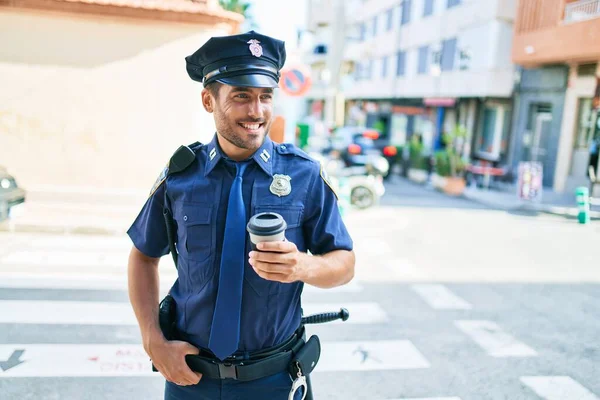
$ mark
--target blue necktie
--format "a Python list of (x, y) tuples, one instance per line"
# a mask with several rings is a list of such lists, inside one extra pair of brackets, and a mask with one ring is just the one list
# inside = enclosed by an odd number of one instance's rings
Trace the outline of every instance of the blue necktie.
[(229, 196), (220, 268), (218, 292), (213, 318), (209, 343), (209, 348), (219, 359), (223, 360), (232, 354), (237, 350), (239, 341), (242, 291), (245, 259), (246, 218), (242, 190), (243, 173), (248, 163), (236, 163), (237, 173), (232, 185)]

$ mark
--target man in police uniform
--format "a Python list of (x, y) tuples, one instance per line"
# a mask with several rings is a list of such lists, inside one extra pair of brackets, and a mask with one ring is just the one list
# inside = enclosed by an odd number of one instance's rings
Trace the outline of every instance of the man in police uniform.
[[(165, 399), (286, 399), (293, 384), (286, 365), (267, 376), (257, 375), (257, 379), (241, 380), (227, 367), (259, 359), (259, 355), (282, 352), (301, 324), (302, 313), (300, 299), (304, 283), (323, 288), (329, 288), (345, 284), (353, 278), (355, 260), (352, 241), (339, 214), (336, 197), (322, 173), (320, 164), (292, 145), (274, 143), (268, 135), (272, 120), (273, 96), (286, 55), (283, 42), (251, 31), (244, 34), (212, 38), (186, 59), (188, 74), (192, 79), (203, 83), (202, 102), (206, 111), (213, 114), (217, 131), (210, 144), (194, 146), (194, 161), (185, 169), (175, 174), (164, 172), (128, 233), (134, 245), (129, 258), (129, 295), (141, 330), (144, 348), (161, 374), (166, 378)], [(163, 217), (164, 209), (171, 215), (175, 226), (178, 277), (170, 292), (176, 303), (176, 327), (178, 340), (166, 340), (160, 329), (158, 319), (159, 288), (157, 267), (160, 257), (169, 253), (169, 240)], [(267, 211), (279, 213), (287, 222), (286, 241), (263, 243), (253, 252), (245, 228), (250, 216)], [(194, 357), (202, 357), (220, 368), (218, 376), (207, 376), (190, 368), (189, 360)]]

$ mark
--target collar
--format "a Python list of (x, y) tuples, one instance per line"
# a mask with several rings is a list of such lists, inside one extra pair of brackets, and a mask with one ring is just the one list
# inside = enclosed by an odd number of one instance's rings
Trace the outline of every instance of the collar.
[[(262, 145), (250, 158), (254, 160), (262, 169), (267, 174), (272, 177), (272, 163), (273, 143), (267, 134)], [(207, 146), (208, 156), (206, 162), (204, 175), (208, 176), (222, 158), (226, 157), (223, 153), (218, 143), (217, 134), (215, 134), (211, 142)]]

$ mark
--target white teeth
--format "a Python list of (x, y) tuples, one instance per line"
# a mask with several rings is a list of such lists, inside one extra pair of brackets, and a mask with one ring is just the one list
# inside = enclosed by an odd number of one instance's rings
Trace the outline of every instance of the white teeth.
[(241, 124), (243, 127), (249, 130), (257, 130), (259, 128), (260, 124)]

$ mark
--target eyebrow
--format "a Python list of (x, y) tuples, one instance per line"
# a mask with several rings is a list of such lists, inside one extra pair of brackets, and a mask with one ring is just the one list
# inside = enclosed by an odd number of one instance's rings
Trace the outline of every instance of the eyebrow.
[[(252, 90), (251, 88), (245, 87), (233, 87), (232, 92), (251, 92)], [(274, 89), (272, 88), (262, 88), (262, 93), (268, 93), (272, 94), (274, 91)]]

